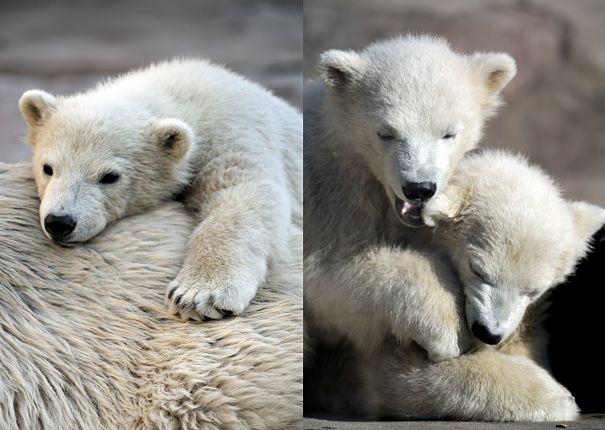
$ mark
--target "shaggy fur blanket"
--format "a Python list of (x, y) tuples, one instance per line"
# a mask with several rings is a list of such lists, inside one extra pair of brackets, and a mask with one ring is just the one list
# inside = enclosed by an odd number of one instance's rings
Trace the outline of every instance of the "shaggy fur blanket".
[(300, 229), (292, 229), (292, 261), (282, 267), (274, 267), (271, 276), (247, 311), (240, 317), (201, 323), (182, 322), (167, 316), (163, 305), (165, 288), (178, 271), (194, 222), (179, 203), (169, 203), (149, 213), (125, 219), (108, 227), (102, 235), (79, 247), (63, 248), (44, 237), (39, 224), (38, 201), (30, 166), (0, 165), (0, 427), (5, 429), (281, 429), (302, 426), (302, 262)]

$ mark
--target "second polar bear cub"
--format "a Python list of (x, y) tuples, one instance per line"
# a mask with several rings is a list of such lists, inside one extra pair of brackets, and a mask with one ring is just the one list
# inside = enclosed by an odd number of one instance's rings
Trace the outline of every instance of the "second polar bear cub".
[(474, 336), (486, 344), (496, 345), (510, 337), (519, 325), (528, 306), (550, 288), (563, 282), (586, 252), (591, 237), (605, 222), (605, 209), (583, 202), (569, 202), (561, 197), (559, 189), (548, 175), (537, 167), (529, 164), (523, 157), (500, 151), (488, 150), (468, 155), (459, 163), (443, 193), (427, 204), (423, 215), (426, 225), (437, 225), (436, 241), (444, 246), (454, 265), (463, 285), (467, 323)]
[(143, 211), (177, 195), (183, 195), (186, 202), (198, 215), (200, 223), (193, 233), (183, 268), (167, 290), (167, 300), (171, 312), (192, 319), (218, 319), (229, 313), (240, 314), (252, 300), (272, 261), (287, 257), (287, 243), (291, 222), (302, 223), (302, 118), (299, 112), (261, 87), (226, 69), (201, 60), (175, 60), (157, 64), (110, 80), (89, 91), (71, 96), (57, 97), (40, 90), (31, 90), (24, 93), (19, 102), (20, 109), (29, 127), (28, 138), (34, 153), (33, 167), (40, 199), (40, 220), (45, 234), (62, 245), (76, 244), (90, 240), (114, 220)]

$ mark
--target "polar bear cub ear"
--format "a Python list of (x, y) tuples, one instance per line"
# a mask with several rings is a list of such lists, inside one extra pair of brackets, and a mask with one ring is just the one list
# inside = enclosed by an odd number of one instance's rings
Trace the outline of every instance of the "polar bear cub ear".
[(170, 156), (178, 160), (182, 159), (187, 153), (192, 144), (194, 136), (193, 130), (184, 122), (178, 119), (156, 119), (152, 121), (150, 128), (151, 141), (158, 146)]
[(333, 87), (341, 87), (351, 83), (361, 75), (364, 69), (364, 62), (361, 56), (354, 51), (330, 50), (321, 54), (318, 66), (319, 75), (326, 85)]
[(49, 93), (41, 90), (34, 89), (25, 92), (21, 97), (18, 103), (22, 115), (30, 127), (40, 126), (49, 118), (56, 108), (57, 101), (55, 97)]
[(571, 202), (570, 205), (577, 238), (579, 243), (582, 244), (582, 252), (589, 240), (599, 229), (605, 225), (605, 209), (595, 205), (584, 202)]
[(481, 80), (482, 78), (487, 93), (491, 96), (495, 96), (511, 81), (516, 74), (517, 69), (515, 60), (509, 55), (505, 53), (476, 53), (470, 56), (470, 61), (472, 66), (479, 74)]

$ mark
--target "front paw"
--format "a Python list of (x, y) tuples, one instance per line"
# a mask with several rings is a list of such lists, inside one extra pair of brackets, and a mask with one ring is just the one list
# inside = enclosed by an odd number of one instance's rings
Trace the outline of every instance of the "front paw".
[(457, 340), (455, 339), (447, 339), (442, 342), (433, 342), (426, 347), (429, 360), (435, 363), (459, 357), (472, 348), (471, 343)]
[[(538, 375), (540, 380), (532, 388), (531, 393), (534, 394), (534, 399), (530, 396), (525, 397), (532, 400), (529, 408), (529, 415), (516, 417), (526, 421), (572, 421), (578, 418), (579, 413), (579, 409), (572, 394), (564, 386), (560, 384), (543, 369), (539, 369)], [(530, 382), (532, 382), (529, 371), (524, 377)]]
[(168, 286), (166, 296), (166, 305), (170, 314), (179, 316), (184, 320), (190, 320), (203, 321), (208, 319), (217, 320), (229, 315), (239, 315), (245, 310), (255, 295), (259, 284), (259, 280), (242, 274), (223, 278), (218, 280), (208, 280), (201, 276), (193, 274), (184, 270)]
[(437, 331), (432, 334), (426, 332), (426, 336), (422, 336), (416, 339), (417, 343), (426, 350), (429, 360), (434, 363), (456, 358), (476, 347), (476, 343), (468, 331), (464, 326), (459, 328), (449, 328)]

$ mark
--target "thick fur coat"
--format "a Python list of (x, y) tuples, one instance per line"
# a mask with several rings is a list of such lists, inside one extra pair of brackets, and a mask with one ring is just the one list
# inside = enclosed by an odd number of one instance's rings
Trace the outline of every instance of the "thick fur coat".
[(295, 229), (290, 233), (290, 248), (293, 258), (273, 268), (249, 309), (240, 317), (202, 324), (183, 322), (167, 316), (162, 302), (165, 286), (179, 271), (195, 221), (180, 203), (167, 203), (149, 213), (130, 217), (113, 224), (89, 243), (73, 248), (64, 248), (46, 239), (37, 222), (39, 202), (30, 166), (1, 165), (0, 170), (0, 246), (2, 262), (0, 266), (0, 421), (3, 429), (273, 429), (290, 428), (299, 425), (302, 413), (302, 365), (301, 232)]

